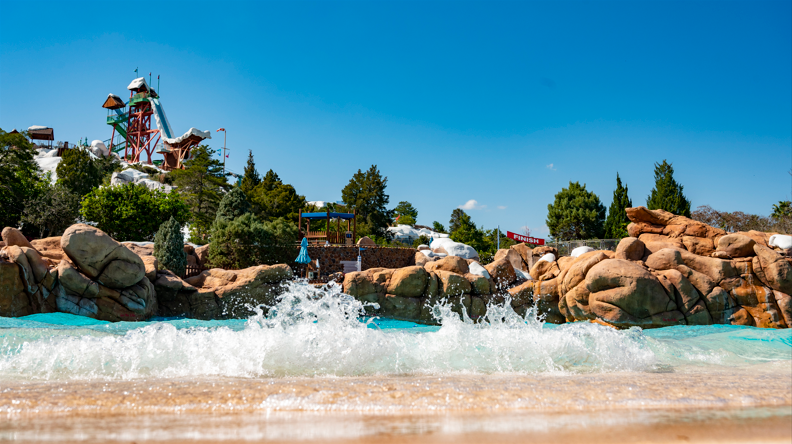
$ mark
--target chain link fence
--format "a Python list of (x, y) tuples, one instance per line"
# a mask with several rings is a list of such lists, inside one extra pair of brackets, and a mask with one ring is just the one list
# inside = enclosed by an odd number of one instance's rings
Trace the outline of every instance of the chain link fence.
[(606, 250), (615, 251), (617, 246), (621, 239), (590, 239), (588, 240), (576, 240), (549, 242), (547, 245), (555, 247), (558, 251), (560, 256), (569, 256), (574, 249), (579, 247), (586, 246), (590, 247), (596, 250)]

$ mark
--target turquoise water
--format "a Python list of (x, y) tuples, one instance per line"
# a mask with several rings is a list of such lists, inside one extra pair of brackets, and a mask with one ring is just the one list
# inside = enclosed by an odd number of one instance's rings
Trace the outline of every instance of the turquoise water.
[(149, 377), (235, 376), (239, 377), (407, 375), (518, 373), (522, 374), (557, 373), (721, 371), (758, 366), (780, 372), (792, 369), (792, 330), (774, 330), (735, 326), (683, 326), (645, 330), (637, 328), (620, 331), (591, 323), (576, 323), (557, 326), (546, 324), (529, 312), (523, 319), (507, 306), (489, 306), (486, 321), (476, 324), (453, 313), (448, 306), (439, 305), (433, 308), (441, 326), (427, 326), (405, 321), (361, 317), (364, 305), (333, 287), (323, 291), (296, 282), (266, 317), (260, 312), (248, 319), (205, 321), (189, 319), (153, 319), (147, 322), (105, 322), (62, 313), (39, 314), (18, 318), (0, 318), (0, 380), (121, 380)]

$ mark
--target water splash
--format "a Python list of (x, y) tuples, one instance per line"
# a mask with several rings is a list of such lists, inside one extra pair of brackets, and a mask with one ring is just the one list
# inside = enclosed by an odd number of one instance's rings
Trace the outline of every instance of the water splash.
[(379, 329), (369, 320), (360, 322), (365, 313), (365, 304), (343, 293), (339, 284), (317, 289), (304, 282), (295, 282), (266, 315), (260, 307), (254, 307), (256, 314), (247, 320), (207, 321), (184, 320), (140, 323), (102, 323), (65, 327), (15, 320), (0, 327), (0, 379), (62, 380), (123, 380), (147, 377), (223, 376), (242, 377), (406, 375), (439, 375), (453, 373), (588, 373), (622, 371), (661, 371), (682, 366), (726, 366), (792, 359), (791, 333), (721, 326), (701, 330), (696, 327), (678, 327), (647, 332), (637, 328), (621, 331), (585, 322), (548, 327), (531, 310), (522, 318), (508, 304), (488, 306), (486, 317), (478, 324), (453, 312), (450, 305), (441, 303), (432, 308), (441, 327), (412, 329)]

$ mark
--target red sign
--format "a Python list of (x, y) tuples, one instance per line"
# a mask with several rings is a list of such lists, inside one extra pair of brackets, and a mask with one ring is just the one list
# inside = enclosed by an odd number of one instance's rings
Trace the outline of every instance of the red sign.
[(507, 237), (516, 241), (520, 242), (524, 242), (529, 244), (540, 245), (544, 245), (545, 243), (544, 239), (536, 238), (519, 234), (514, 233), (507, 230)]

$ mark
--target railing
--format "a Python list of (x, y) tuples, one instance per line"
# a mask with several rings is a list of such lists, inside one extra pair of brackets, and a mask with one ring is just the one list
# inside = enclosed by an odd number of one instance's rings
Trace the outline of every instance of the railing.
[(308, 240), (308, 242), (321, 243), (326, 241), (332, 244), (343, 244), (345, 241), (344, 232), (336, 232), (314, 231), (308, 231), (305, 236)]
[(616, 247), (621, 239), (591, 239), (587, 240), (580, 240), (558, 241), (548, 243), (549, 246), (555, 247), (558, 251), (560, 256), (569, 256), (572, 250), (579, 247), (586, 246), (593, 248), (596, 250), (606, 250), (615, 251)]
[(203, 271), (200, 267), (195, 267), (187, 266), (185, 270), (185, 274), (184, 278), (187, 278), (195, 276), (199, 274)]

